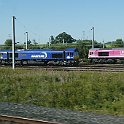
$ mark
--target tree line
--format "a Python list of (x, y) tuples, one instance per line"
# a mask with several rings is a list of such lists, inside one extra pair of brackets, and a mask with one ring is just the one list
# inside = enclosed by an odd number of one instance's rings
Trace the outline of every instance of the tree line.
[[(31, 49), (38, 49), (45, 48), (60, 49), (64, 49), (68, 47), (74, 47), (78, 48), (79, 52), (80, 58), (87, 58), (88, 54), (88, 50), (92, 47), (92, 40), (84, 40), (80, 39), (78, 40), (74, 39), (71, 35), (66, 33), (67, 32), (63, 32), (61, 33), (55, 37), (54, 36), (50, 36), (50, 41), (45, 44), (38, 44), (34, 39), (33, 41), (29, 40), (28, 43), (28, 48)], [(103, 44), (104, 43), (99, 43), (99, 42), (95, 40), (94, 43), (94, 48), (117, 48), (124, 47), (124, 41), (121, 39), (116, 39), (115, 41), (111, 41)], [(8, 39), (4, 42), (4, 46), (2, 47), (0, 47), (0, 49), (11, 49), (12, 47), (12, 39)], [(16, 49), (25, 49), (25, 41), (24, 44), (18, 44), (16, 45)]]

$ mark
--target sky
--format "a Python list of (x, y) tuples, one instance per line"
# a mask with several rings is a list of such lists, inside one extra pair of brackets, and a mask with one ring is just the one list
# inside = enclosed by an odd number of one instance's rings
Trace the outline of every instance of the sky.
[(120, 38), (124, 40), (124, 0), (0, 0), (0, 44), (4, 44), (5, 40), (7, 39), (11, 39), (12, 35), (12, 16), (16, 17), (15, 23), (16, 31), (16, 42), (24, 43), (26, 40), (26, 36), (25, 32), (28, 32), (30, 41), (35, 40), (40, 44), (43, 44), (48, 42), (51, 35), (55, 37), (59, 34), (63, 32), (67, 32), (66, 33), (71, 35), (74, 39), (92, 39), (93, 35), (91, 28), (94, 27), (95, 36), (95, 40), (99, 42), (106, 42), (113, 41)]

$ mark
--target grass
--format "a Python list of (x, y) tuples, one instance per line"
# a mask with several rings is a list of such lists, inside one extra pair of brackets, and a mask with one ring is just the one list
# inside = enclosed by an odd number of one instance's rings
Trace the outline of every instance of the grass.
[(0, 69), (0, 101), (3, 102), (13, 102), (27, 104), (32, 104), (40, 106), (59, 108), (64, 109), (68, 109), (82, 111), (90, 111), (109, 114), (118, 115), (124, 115), (124, 73), (120, 72), (121, 73), (97, 72), (79, 72), (51, 71), (31, 70), (27, 70), (17, 69), (13, 70), (4, 68), (6, 69)]

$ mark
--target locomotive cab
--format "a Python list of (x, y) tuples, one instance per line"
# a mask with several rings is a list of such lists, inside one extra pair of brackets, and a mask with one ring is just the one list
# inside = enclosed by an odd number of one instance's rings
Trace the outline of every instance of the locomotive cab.
[(78, 49), (74, 48), (68, 48), (64, 51), (66, 51), (66, 60), (69, 66), (70, 65), (78, 65), (79, 63), (79, 58)]

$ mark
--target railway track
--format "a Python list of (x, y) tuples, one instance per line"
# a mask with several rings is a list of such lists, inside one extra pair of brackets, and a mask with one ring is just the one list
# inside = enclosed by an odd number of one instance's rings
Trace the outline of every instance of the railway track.
[(12, 123), (16, 124), (14, 123), (21, 124), (59, 124), (61, 123), (53, 122), (46, 121), (40, 120), (32, 119), (20, 117), (15, 116), (1, 115), (0, 116), (0, 123), (3, 122), (7, 122), (12, 124)]
[(51, 71), (49, 70), (54, 71), (95, 71), (110, 72), (124, 72), (124, 65), (119, 65), (121, 64), (117, 65), (111, 65), (107, 64), (109, 65), (104, 64), (106, 65), (100, 64), (98, 65), (85, 65), (78, 67), (66, 67), (62, 66), (64, 67), (60, 66), (26, 66), (23, 68), (30, 69), (35, 69), (46, 70)]
[[(21, 69), (32, 69), (41, 70), (56, 71), (95, 71), (110, 72), (124, 72), (124, 65), (120, 64), (97, 64), (95, 65), (84, 65), (77, 67), (73, 67), (59, 66), (41, 66), (33, 65), (25, 66), (27, 65), (23, 66), (16, 66), (16, 68)], [(11, 68), (11, 66), (0, 66), (2, 68), (7, 67)]]

